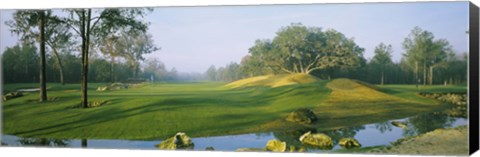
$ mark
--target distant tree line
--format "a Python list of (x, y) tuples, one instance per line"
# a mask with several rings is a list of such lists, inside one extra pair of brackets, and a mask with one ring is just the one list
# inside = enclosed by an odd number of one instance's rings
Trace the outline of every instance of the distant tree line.
[[(306, 73), (325, 79), (338, 78), (342, 77), (355, 79), (375, 84), (420, 84), (424, 85), (441, 84), (465, 84), (467, 80), (467, 63), (468, 57), (467, 52), (460, 56), (456, 55), (446, 39), (435, 39), (432, 33), (417, 27), (413, 28), (411, 32), (402, 43), (404, 52), (394, 52), (391, 45), (380, 42), (373, 52), (375, 56), (368, 60), (363, 57), (364, 50), (355, 43), (353, 38), (349, 38), (333, 29), (323, 30), (317, 27), (307, 27), (298, 23), (294, 23), (288, 26), (281, 28), (273, 39), (257, 40), (249, 50), (249, 54), (244, 57), (240, 63), (230, 63), (222, 67), (211, 66), (205, 73), (206, 79), (213, 81), (223, 81), (227, 82), (255, 76), (273, 74)], [(393, 62), (392, 53), (403, 53), (400, 62)]]
[[(139, 62), (138, 68), (132, 68), (132, 64), (120, 57), (116, 58), (112, 67), (112, 60), (104, 57), (103, 55), (94, 55), (90, 58), (89, 65), (89, 73), (88, 77), (89, 82), (115, 82), (144, 81), (166, 81), (189, 80), (199, 80), (203, 79), (203, 74), (196, 74), (178, 73), (175, 68), (167, 70), (164, 64), (157, 59), (149, 59)], [(39, 57), (38, 48), (33, 45), (24, 45), (18, 44), (12, 47), (8, 47), (3, 53), (2, 58), (3, 63), (4, 83), (24, 83), (39, 82)], [(46, 56), (46, 82), (62, 82), (61, 77), (64, 83), (79, 83), (81, 79), (79, 71), (81, 71), (81, 56), (77, 53), (68, 52), (60, 52), (59, 57), (62, 62), (63, 73), (63, 74), (62, 78), (60, 73), (59, 68), (56, 63), (57, 57), (49, 53)], [(133, 75), (139, 75), (136, 77)]]

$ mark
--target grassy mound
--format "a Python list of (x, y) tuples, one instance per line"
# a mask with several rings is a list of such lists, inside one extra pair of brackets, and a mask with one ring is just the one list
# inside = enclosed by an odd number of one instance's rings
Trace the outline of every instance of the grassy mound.
[(344, 78), (339, 78), (341, 79), (336, 79), (329, 82), (326, 86), (333, 91), (330, 96), (332, 98), (331, 101), (335, 101), (340, 100), (343, 102), (354, 102), (358, 103), (359, 102), (382, 101), (398, 101), (402, 99), (379, 91), (378, 91), (376, 86), (363, 82), (358, 81)]
[(310, 83), (320, 80), (314, 76), (307, 74), (284, 74), (282, 75), (267, 75), (248, 78), (236, 81), (233, 82), (226, 85), (224, 87), (235, 88), (258, 86), (277, 87), (289, 85), (300, 84)]

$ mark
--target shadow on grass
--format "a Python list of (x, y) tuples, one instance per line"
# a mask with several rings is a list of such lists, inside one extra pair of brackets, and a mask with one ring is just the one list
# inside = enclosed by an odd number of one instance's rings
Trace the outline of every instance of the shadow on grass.
[[(221, 105), (228, 108), (235, 107), (243, 107), (246, 105), (256, 105), (256, 107), (269, 104), (269, 102), (265, 100), (248, 101), (228, 100), (220, 97), (212, 98), (182, 97), (177, 98), (172, 98), (158, 101), (146, 104), (138, 105), (131, 107), (128, 105), (121, 105), (122, 100), (121, 98), (115, 99), (111, 99), (111, 105), (108, 105), (96, 108), (88, 109), (61, 109), (51, 110), (47, 112), (43, 112), (42, 114), (47, 114), (57, 112), (61, 112), (64, 110), (80, 110), (88, 111), (89, 116), (86, 117), (79, 120), (75, 120), (39, 128), (37, 128), (25, 131), (16, 132), (12, 133), (19, 136), (34, 137), (38, 137), (71, 130), (73, 129), (77, 129), (109, 122), (115, 120), (123, 119), (134, 116), (162, 111), (175, 112), (179, 110), (192, 107), (217, 107)], [(73, 113), (70, 115), (63, 118), (65, 119), (70, 119), (80, 115), (82, 113)], [(236, 118), (248, 117), (253, 115), (240, 115)], [(226, 118), (228, 117), (232, 115), (225, 114)], [(108, 107), (110, 106), (117, 106), (115, 107)], [(123, 103), (129, 103), (128, 101)]]

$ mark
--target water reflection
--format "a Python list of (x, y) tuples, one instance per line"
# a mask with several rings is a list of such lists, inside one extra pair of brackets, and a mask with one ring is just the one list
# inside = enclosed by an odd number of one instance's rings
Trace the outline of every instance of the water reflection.
[(363, 126), (355, 126), (342, 129), (335, 130), (324, 132), (322, 133), (324, 133), (332, 138), (334, 145), (337, 145), (339, 140), (343, 138), (348, 138), (346, 137), (353, 138), (354, 138), (358, 132), (365, 129), (365, 126), (361, 125)]
[(382, 133), (388, 132), (392, 131), (392, 127), (391, 123), (390, 123), (387, 121), (383, 122), (377, 123), (375, 125), (375, 128), (381, 132)]
[(87, 140), (88, 139), (83, 139), (82, 138), (81, 143), (82, 148), (87, 148), (88, 145)]
[(69, 142), (68, 140), (57, 139), (47, 138), (22, 138), (18, 140), (19, 143), (24, 146), (40, 146), (57, 147), (67, 147)]
[(296, 146), (300, 146), (304, 145), (299, 141), (300, 136), (308, 132), (317, 133), (316, 129), (308, 128), (300, 128), (300, 129), (292, 131), (285, 131), (277, 132), (273, 132), (274, 137), (279, 140), (282, 141), (286, 142), (287, 144)]
[(429, 132), (439, 128), (444, 128), (451, 127), (453, 122), (455, 121), (455, 119), (448, 116), (447, 114), (438, 112), (433, 112), (435, 113), (424, 114), (415, 116), (407, 119), (406, 121), (409, 126), (404, 132), (405, 137), (406, 136), (412, 136)]
[(267, 137), (271, 136), (271, 133), (260, 132), (258, 133), (253, 133), (259, 138)]
[(468, 110), (466, 106), (455, 106), (443, 112), (446, 114), (451, 117), (462, 118), (467, 118), (468, 116)]

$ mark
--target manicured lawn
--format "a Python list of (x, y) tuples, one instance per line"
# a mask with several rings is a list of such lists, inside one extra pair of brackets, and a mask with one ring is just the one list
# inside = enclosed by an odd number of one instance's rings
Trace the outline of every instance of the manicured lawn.
[[(73, 139), (164, 139), (178, 132), (186, 132), (189, 136), (196, 137), (258, 132), (294, 128), (299, 126), (283, 120), (288, 113), (298, 108), (312, 108), (320, 119), (315, 125), (301, 127), (312, 127), (335, 128), (407, 116), (442, 108), (444, 105), (415, 95), (416, 91), (408, 86), (398, 85), (377, 87), (379, 91), (350, 80), (322, 80), (311, 83), (291, 85), (272, 88), (266, 87), (226, 88), (225, 83), (209, 82), (187, 83), (151, 83), (137, 88), (100, 92), (95, 91), (96, 87), (105, 84), (90, 84), (89, 101), (109, 101), (106, 105), (95, 108), (83, 109), (71, 107), (80, 104), (80, 85), (76, 84), (63, 85), (48, 83), (48, 97), (55, 97), (55, 100), (43, 103), (37, 103), (38, 92), (32, 92), (23, 97), (10, 100), (3, 103), (3, 133), (26, 137), (45, 137)], [(35, 87), (37, 84), (6, 84), (3, 89), (11, 91), (27, 87)], [(428, 91), (445, 90), (466, 91), (466, 87), (453, 87), (439, 88), (433, 87)]]

